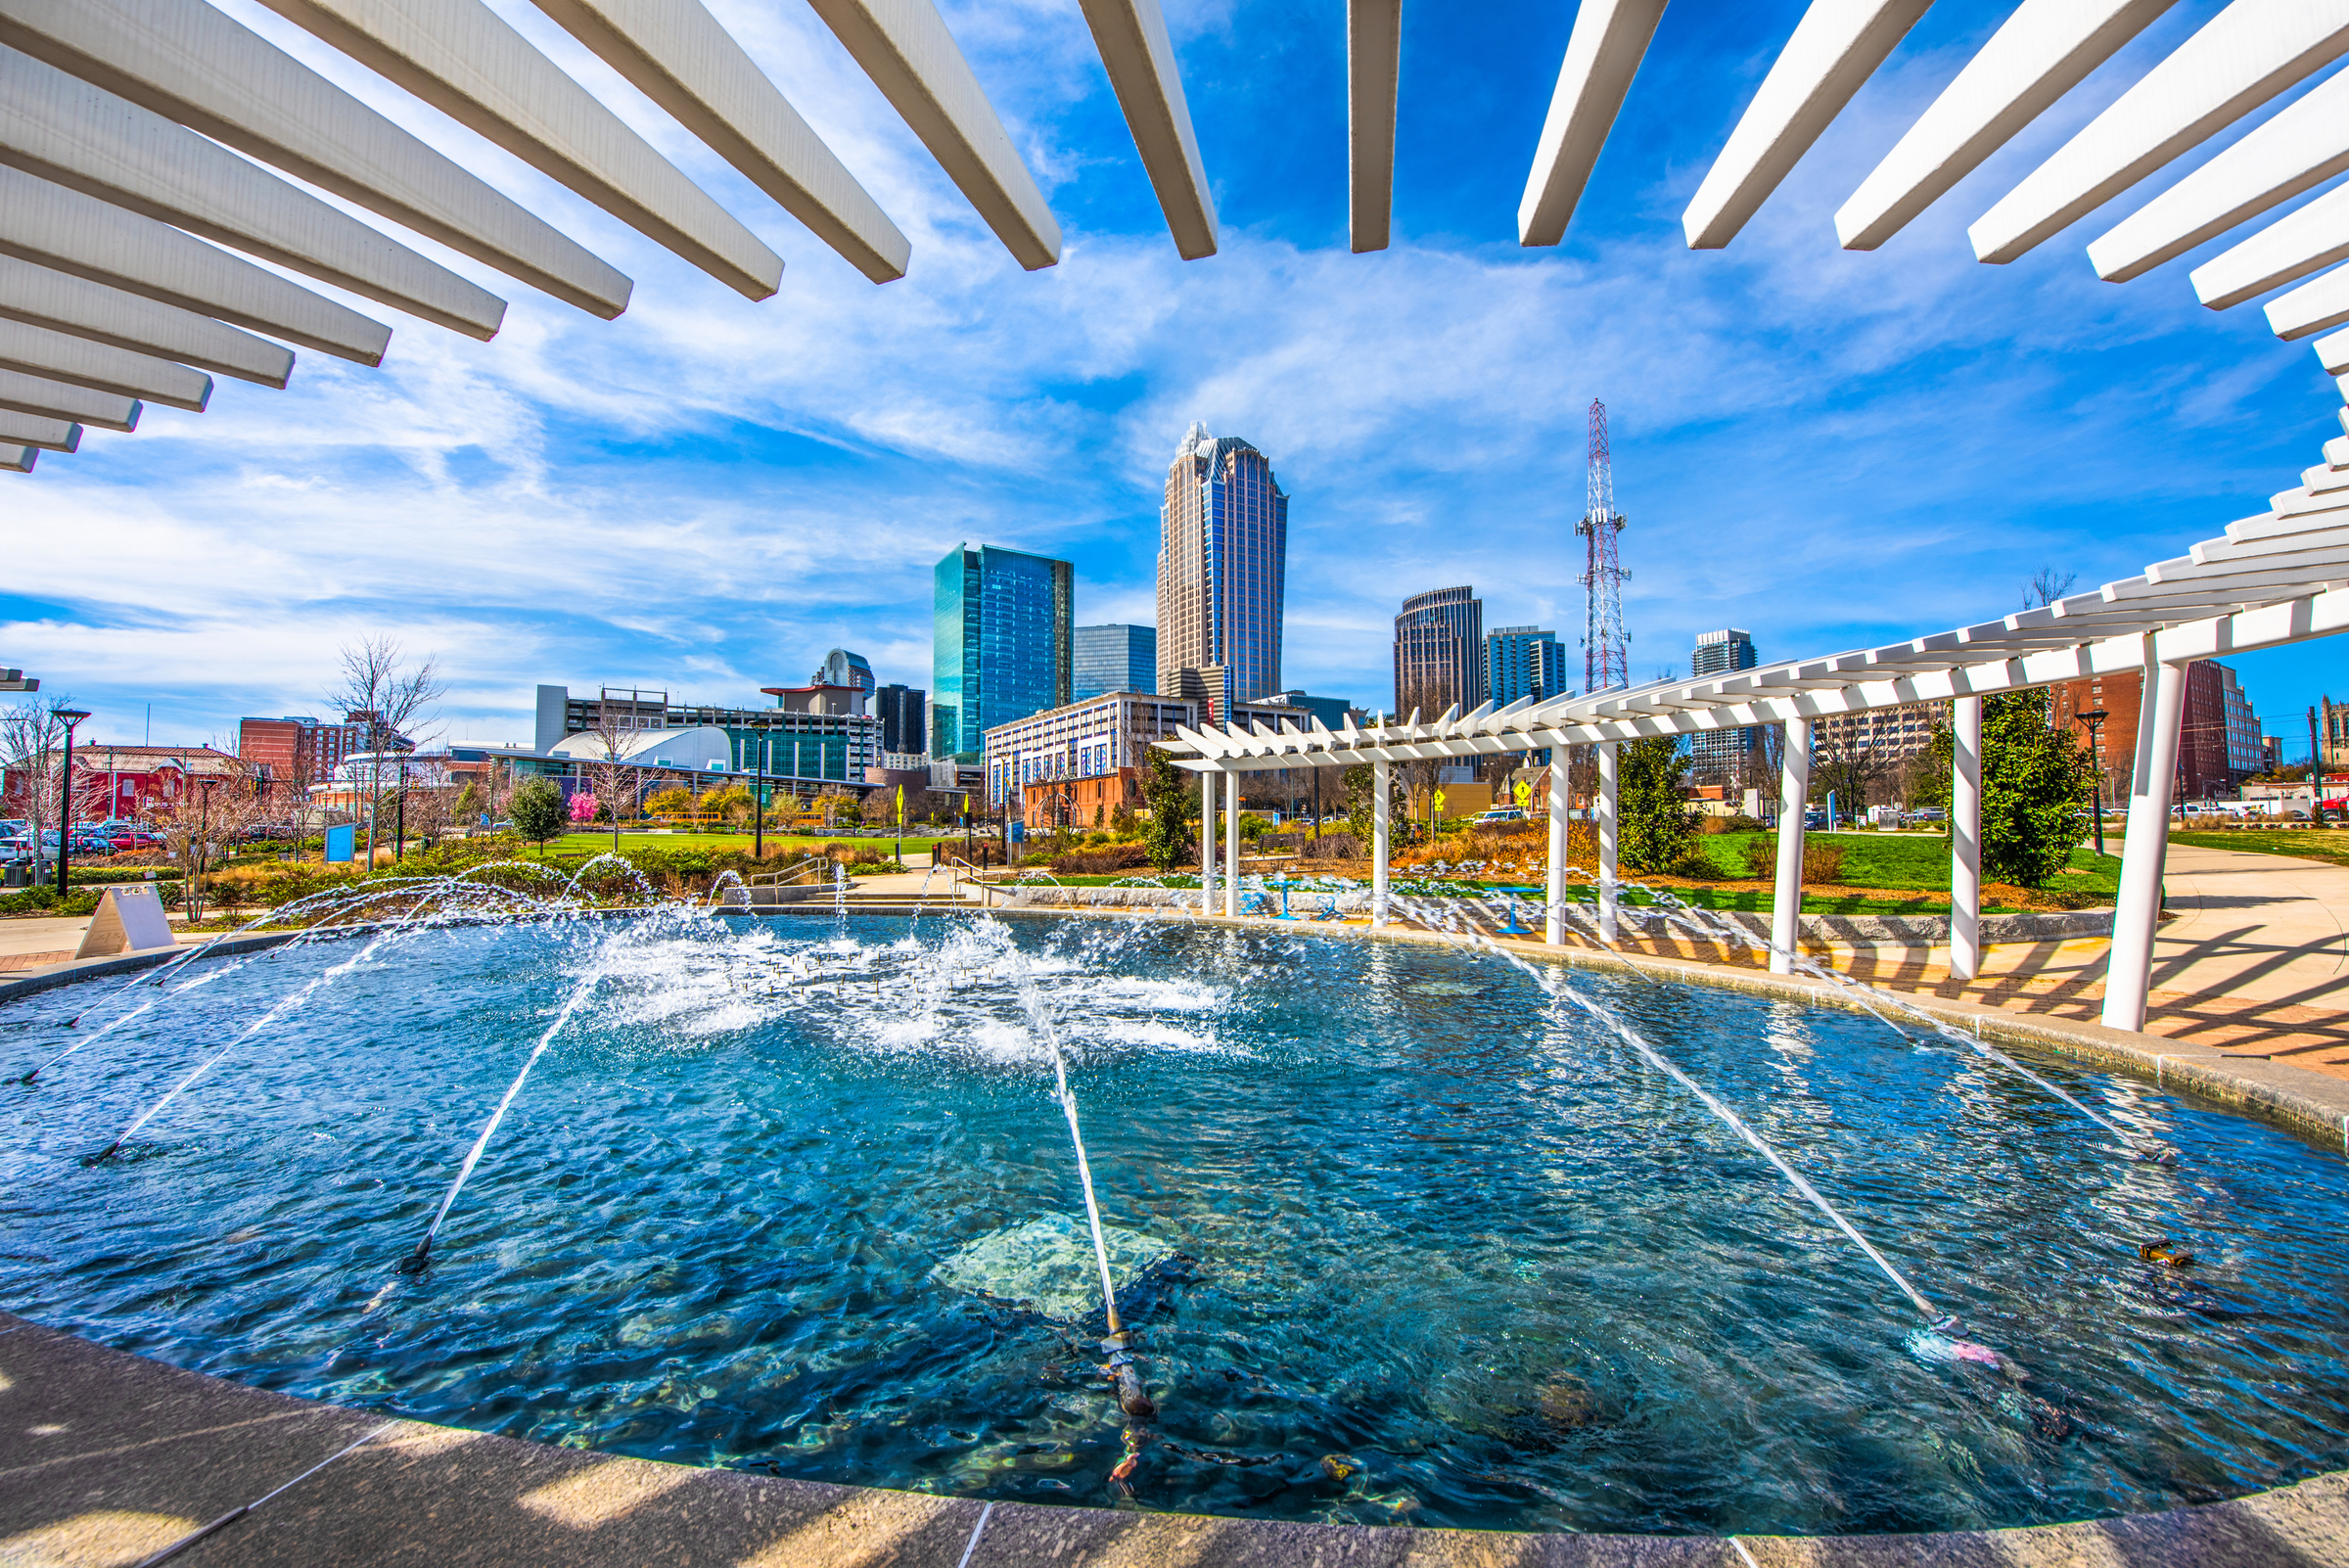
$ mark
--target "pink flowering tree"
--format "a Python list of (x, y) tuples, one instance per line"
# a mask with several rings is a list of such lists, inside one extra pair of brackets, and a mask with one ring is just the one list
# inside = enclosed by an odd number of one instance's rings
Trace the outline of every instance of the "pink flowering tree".
[(582, 791), (574, 795), (570, 804), (570, 812), (573, 822), (581, 824), (590, 823), (596, 819), (599, 809), (598, 800), (593, 793)]

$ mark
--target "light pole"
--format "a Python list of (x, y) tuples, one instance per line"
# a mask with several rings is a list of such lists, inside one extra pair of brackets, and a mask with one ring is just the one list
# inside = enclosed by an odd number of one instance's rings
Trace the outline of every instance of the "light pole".
[(63, 778), (60, 807), (60, 850), (57, 868), (57, 893), (61, 903), (68, 895), (70, 831), (72, 812), (72, 750), (75, 725), (91, 715), (87, 711), (55, 710), (55, 716), (66, 724), (63, 760)]
[(2100, 749), (2100, 727), (2109, 715), (2108, 711), (2099, 710), (2075, 714), (2075, 718), (2091, 727), (2091, 752), (2096, 770), (2096, 791), (2094, 801), (2095, 839), (2096, 853), (2101, 857), (2105, 853), (2101, 802), (2104, 786), (2104, 776)]
[(770, 740), (762, 734), (757, 742), (756, 791), (754, 805), (754, 860), (759, 861), (763, 859), (763, 818), (766, 802), (766, 751)]
[(2310, 819), (2312, 826), (2322, 826), (2324, 822), (2324, 767), (2323, 751), (2320, 743), (2318, 710), (2312, 705), (2308, 711), (2311, 756), (2310, 773), (2312, 794)]

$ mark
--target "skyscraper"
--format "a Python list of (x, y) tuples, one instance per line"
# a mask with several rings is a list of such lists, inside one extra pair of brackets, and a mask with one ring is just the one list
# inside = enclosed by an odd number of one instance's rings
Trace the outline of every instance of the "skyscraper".
[[(864, 656), (841, 648), (835, 648), (829, 651), (824, 661), (810, 678), (810, 685), (828, 685), (848, 688), (863, 697), (869, 697), (877, 688), (877, 679)], [(855, 711), (864, 712), (861, 702)]]
[(933, 757), (976, 761), (983, 752), (985, 730), (1071, 701), (1074, 570), (1070, 563), (997, 547), (958, 545), (942, 557), (934, 573), (934, 678), (930, 703)]
[[(1741, 780), (1759, 740), (1755, 727), (1748, 726), (1732, 729), (1701, 731), (1691, 736), (1692, 772), (1710, 783)], [(1692, 654), (1690, 669), (1692, 677), (1718, 675), (1755, 668), (1759, 658), (1750, 634), (1742, 629), (1727, 628), (1698, 634)]]
[(907, 687), (900, 682), (879, 687), (874, 696), (875, 715), (882, 722), (882, 748), (885, 752), (902, 754), (926, 752), (929, 744), (925, 715), (926, 693), (923, 689)]
[(1158, 628), (1157, 692), (1175, 695), (1198, 683), (1182, 673), (1221, 667), (1231, 701), (1249, 701), (1280, 690), (1288, 496), (1280, 490), (1266, 455), (1242, 438), (1211, 437), (1203, 424), (1193, 423), (1169, 469), (1162, 517), (1162, 540), (1157, 569)]
[(1429, 591), (1407, 598), (1394, 623), (1395, 712), (1406, 718), (1415, 708), (1430, 721), (1455, 703), (1465, 712), (1485, 701), (1483, 608), (1470, 585)]
[(1532, 626), (1498, 627), (1486, 635), (1484, 653), (1485, 698), (1498, 707), (1529, 697), (1539, 701), (1569, 695), (1566, 652), (1553, 631)]
[(1152, 626), (1115, 623), (1075, 627), (1072, 701), (1082, 701), (1107, 692), (1157, 693), (1157, 630)]

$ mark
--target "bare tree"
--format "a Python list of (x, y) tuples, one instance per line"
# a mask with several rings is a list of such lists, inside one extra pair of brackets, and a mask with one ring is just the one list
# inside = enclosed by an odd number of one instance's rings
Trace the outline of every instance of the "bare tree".
[(203, 918), (209, 873), (238, 839), (268, 814), (266, 792), (256, 767), (234, 758), (218, 771), (185, 770), (181, 792), (175, 801), (153, 813), (153, 820), (171, 857), (181, 866), (186, 914), (191, 923)]
[[(57, 715), (72, 706), (71, 697), (61, 694), (0, 710), (0, 763), (7, 770), (6, 797), (0, 807), (23, 816), (29, 824), (35, 884), (47, 879), (44, 832), (60, 828), (59, 809), (67, 782), (64, 776), (64, 749), (69, 725)], [(74, 816), (86, 815), (89, 803), (76, 800)]]
[(374, 864), (383, 789), (383, 755), (387, 748), (412, 749), (417, 740), (407, 732), (428, 717), (432, 709), (447, 692), (434, 657), (404, 663), (399, 643), (385, 635), (341, 647), (342, 682), (326, 695), (326, 702), (348, 721), (367, 728), (369, 763), (368, 862)]
[(595, 721), (586, 732), (601, 755), (586, 765), (599, 803), (612, 818), (614, 853), (619, 850), (622, 799), (628, 801), (628, 815), (634, 815), (641, 770), (625, 761), (631, 741), (643, 733), (634, 720), (632, 711), (617, 711), (611, 703), (598, 703)]
[(2077, 580), (2077, 573), (2060, 573), (2051, 566), (2043, 566), (2027, 583), (2024, 598), (2024, 609), (2046, 608), (2063, 598)]

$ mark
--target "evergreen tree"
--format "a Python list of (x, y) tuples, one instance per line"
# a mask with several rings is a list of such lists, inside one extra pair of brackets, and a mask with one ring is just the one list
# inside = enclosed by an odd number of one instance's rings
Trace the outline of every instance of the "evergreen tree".
[(2045, 687), (1984, 698), (1982, 727), (1982, 867), (1987, 879), (2032, 888), (2043, 887), (2066, 866), (2083, 834), (2082, 822), (2095, 789), (2094, 761), (2077, 734), (2050, 727), (2050, 694)]
[(1147, 749), (1141, 789), (1151, 813), (1142, 838), (1150, 864), (1162, 872), (1188, 861), (1196, 853), (1196, 838), (1192, 824), (1197, 809), (1195, 794), (1182, 771), (1175, 767), (1169, 753), (1153, 745)]
[(1672, 737), (1656, 737), (1621, 744), (1619, 754), (1620, 856), (1630, 867), (1653, 873), (1671, 872), (1691, 850), (1695, 829), (1680, 788), (1690, 763)]
[(559, 787), (552, 781), (543, 777), (533, 777), (519, 784), (513, 792), (510, 803), (510, 814), (518, 832), (539, 845), (542, 852), (546, 843), (567, 830), (570, 824), (570, 811)]

